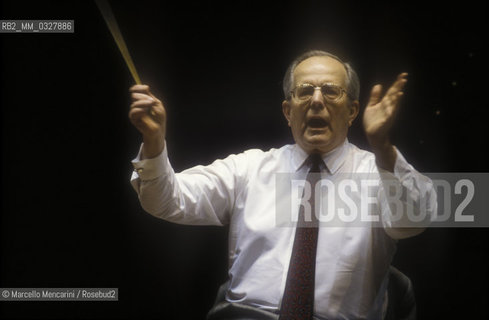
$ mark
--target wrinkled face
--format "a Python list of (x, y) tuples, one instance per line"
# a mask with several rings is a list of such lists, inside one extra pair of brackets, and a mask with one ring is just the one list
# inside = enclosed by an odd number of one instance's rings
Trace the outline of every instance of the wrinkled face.
[[(345, 92), (339, 99), (333, 101), (324, 97), (320, 90), (316, 89), (310, 100), (306, 101), (301, 100), (293, 95), (290, 100), (286, 100), (282, 103), (283, 111), (296, 143), (308, 153), (327, 153), (343, 143), (347, 135), (348, 129), (359, 112), (358, 101), (350, 101)], [(299, 64), (294, 71), (294, 82), (293, 87), (303, 84), (311, 84), (315, 86), (320, 86), (326, 84), (333, 84), (346, 89), (346, 71), (342, 63), (330, 57), (320, 56), (306, 59)]]

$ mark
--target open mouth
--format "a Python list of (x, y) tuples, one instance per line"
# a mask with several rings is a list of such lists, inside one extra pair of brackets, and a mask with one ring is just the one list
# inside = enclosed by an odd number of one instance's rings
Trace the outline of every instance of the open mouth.
[(313, 128), (323, 128), (327, 126), (328, 124), (328, 122), (322, 118), (316, 117), (308, 120), (307, 123), (306, 123), (308, 127)]

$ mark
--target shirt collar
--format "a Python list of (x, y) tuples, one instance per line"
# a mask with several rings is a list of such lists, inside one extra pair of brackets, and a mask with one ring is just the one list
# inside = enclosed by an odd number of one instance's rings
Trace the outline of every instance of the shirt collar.
[[(349, 142), (347, 138), (343, 143), (334, 149), (322, 156), (322, 158), (329, 172), (333, 175), (339, 169), (344, 162), (346, 158), (346, 153)], [(292, 154), (292, 168), (297, 172), (301, 167), (305, 165), (306, 160), (309, 156), (299, 145), (295, 144)]]

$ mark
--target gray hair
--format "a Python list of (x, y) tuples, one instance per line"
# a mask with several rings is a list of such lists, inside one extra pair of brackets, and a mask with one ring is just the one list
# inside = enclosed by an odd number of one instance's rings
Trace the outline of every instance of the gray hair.
[(294, 80), (294, 71), (298, 64), (307, 59), (312, 57), (321, 56), (325, 56), (330, 57), (342, 63), (345, 68), (347, 77), (346, 78), (346, 89), (348, 97), (352, 100), (359, 100), (360, 90), (360, 82), (357, 74), (350, 64), (341, 60), (341, 59), (334, 55), (328, 52), (320, 50), (312, 50), (304, 53), (297, 57), (289, 66), (285, 74), (283, 81), (283, 90), (286, 101), (291, 98), (290, 94)]

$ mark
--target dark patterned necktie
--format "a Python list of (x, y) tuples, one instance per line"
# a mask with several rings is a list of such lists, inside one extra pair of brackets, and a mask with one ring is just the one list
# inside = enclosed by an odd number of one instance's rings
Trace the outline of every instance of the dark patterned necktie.
[[(311, 211), (310, 215), (304, 213), (304, 206), (300, 205), (298, 220), (290, 263), (281, 307), (279, 320), (303, 320), (312, 319), (313, 315), (314, 299), (314, 292), (316, 253), (318, 234), (318, 222), (315, 214), (315, 205), (314, 188), (317, 181), (320, 170), (320, 163), (323, 162), (319, 154), (311, 154), (307, 161), (312, 165), (307, 176), (307, 180), (311, 187), (311, 196), (309, 200)], [(307, 221), (310, 216), (312, 221)], [(315, 175), (310, 173), (316, 173)]]

